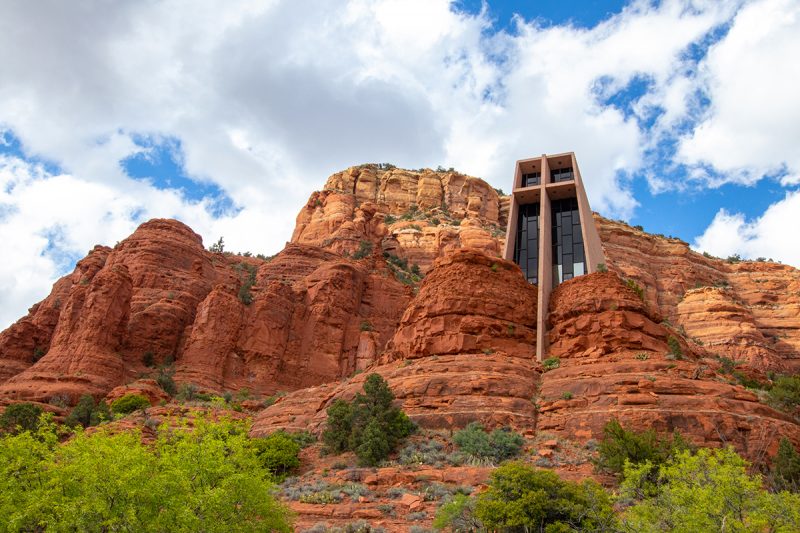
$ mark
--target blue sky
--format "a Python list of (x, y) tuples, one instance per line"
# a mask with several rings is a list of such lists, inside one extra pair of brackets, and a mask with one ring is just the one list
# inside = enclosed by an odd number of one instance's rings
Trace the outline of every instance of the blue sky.
[(275, 254), (290, 237), (297, 211), (331, 173), (362, 162), (391, 162), (405, 168), (452, 166), (508, 190), (514, 160), (540, 154), (575, 150), (594, 210), (655, 232), (680, 237), (697, 249), (721, 256), (770, 257), (799, 266), (800, 254), (795, 228), (800, 227), (800, 100), (800, 4), (795, 0), (534, 1), (416, 0), (245, 1), (196, 0), (190, 8), (178, 0), (141, 3), (44, 1), (48, 4), (6, 3), (0, 7), (0, 221), (0, 237), (13, 252), (0, 269), (0, 327), (18, 317), (96, 243), (113, 245), (150, 217), (173, 217), (185, 221), (210, 243), (223, 234), (230, 249)]

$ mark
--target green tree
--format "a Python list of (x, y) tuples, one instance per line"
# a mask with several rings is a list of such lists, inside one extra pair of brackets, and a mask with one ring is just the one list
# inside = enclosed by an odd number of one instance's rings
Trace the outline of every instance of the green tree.
[(301, 447), (299, 443), (289, 435), (282, 431), (277, 431), (264, 438), (259, 438), (253, 439), (252, 443), (256, 451), (256, 454), (263, 466), (279, 480), (285, 478), (289, 473), (300, 465), (299, 454)]
[(252, 446), (244, 424), (227, 421), (211, 423), (199, 418), (191, 429), (159, 432), (154, 446), (143, 446), (139, 432), (111, 433), (103, 428), (88, 435), (79, 428), (74, 437), (59, 446), (55, 426), (45, 417), (37, 433), (26, 432), (0, 438), (0, 532), (37, 531), (129, 531), (158, 532), (291, 531), (288, 511), (274, 499), (270, 472), (263, 467)]
[(648, 462), (635, 465), (629, 462), (625, 469), (625, 480), (620, 489), (625, 496), (642, 499), (624, 514), (624, 524), (628, 530), (640, 532), (695, 532), (699, 533), (727, 531), (736, 532), (795, 532), (800, 530), (800, 495), (787, 493), (771, 494), (763, 490), (761, 476), (747, 474), (748, 463), (729, 448), (723, 449), (700, 449), (694, 454), (687, 450), (678, 453), (673, 460), (659, 468), (656, 490), (652, 496), (641, 492), (642, 477), (650, 475), (652, 465)]
[(439, 509), (433, 522), (433, 527), (437, 529), (443, 529), (448, 528), (455, 533), (470, 533), (478, 531), (485, 531), (481, 522), (474, 516), (475, 506), (475, 499), (463, 494), (454, 494), (450, 500), (445, 502)]
[(112, 416), (106, 403), (103, 401), (96, 403), (94, 399), (91, 395), (83, 395), (67, 417), (64, 422), (69, 426), (75, 426), (80, 425), (84, 428), (97, 425), (102, 421), (111, 420)]
[(786, 490), (794, 492), (800, 492), (800, 455), (789, 440), (784, 437), (780, 442), (778, 451), (772, 462), (772, 466), (768, 480), (770, 485), (777, 491)]
[(43, 412), (42, 408), (37, 405), (27, 402), (8, 405), (2, 415), (0, 415), (0, 426), (7, 431), (15, 432), (18, 431), (36, 431), (39, 421), (39, 419)]
[(608, 470), (615, 473), (623, 474), (626, 463), (638, 464), (648, 462), (655, 468), (666, 462), (678, 452), (682, 450), (686, 450), (691, 447), (676, 430), (670, 437), (659, 437), (657, 433), (651, 429), (641, 432), (637, 432), (623, 428), (617, 419), (612, 419), (605, 425), (603, 438), (599, 444), (599, 455), (595, 465), (601, 469)]
[(353, 414), (351, 405), (347, 402), (340, 399), (335, 399), (327, 410), (327, 419), (326, 428), (322, 435), (323, 441), (328, 451), (335, 454), (339, 454), (349, 449), (349, 441), (352, 430), (352, 422)]
[(357, 393), (351, 405), (342, 400), (335, 400), (328, 409), (328, 419), (323, 436), (327, 449), (334, 454), (347, 450), (354, 450), (363, 465), (373, 466), (387, 457), (400, 441), (414, 431), (414, 425), (401, 410), (393, 406), (394, 396), (385, 380), (378, 374), (370, 374), (363, 385), (363, 393)]
[(798, 406), (800, 406), (800, 374), (793, 376), (782, 376), (777, 378), (768, 393), (768, 403), (775, 408), (790, 413), (796, 413)]
[(522, 462), (509, 462), (496, 469), (491, 476), (488, 489), (477, 497), (475, 516), (490, 530), (554, 533), (564, 531), (613, 531), (616, 526), (616, 519), (613, 512), (611, 498), (602, 487), (592, 480), (586, 480), (579, 484), (563, 481), (553, 472), (546, 470), (537, 470)]

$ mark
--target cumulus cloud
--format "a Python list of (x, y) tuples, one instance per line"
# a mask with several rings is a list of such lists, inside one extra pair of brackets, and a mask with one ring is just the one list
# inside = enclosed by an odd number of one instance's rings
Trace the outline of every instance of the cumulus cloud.
[(735, 254), (752, 259), (760, 257), (777, 259), (795, 265), (800, 264), (800, 249), (797, 245), (796, 231), (800, 226), (800, 191), (788, 192), (784, 199), (770, 206), (761, 217), (748, 221), (742, 213), (730, 213), (724, 209), (720, 210), (704, 233), (694, 241), (693, 247), (719, 257), (725, 257)]
[(737, 13), (726, 36), (711, 47), (705, 59), (701, 63), (697, 82), (709, 103), (698, 125), (682, 138), (678, 152), (679, 160), (691, 165), (708, 165), (715, 171), (705, 176), (715, 185), (727, 182), (752, 183), (770, 174), (800, 173), (800, 153), (797, 149), (797, 140), (800, 136), (800, 62), (797, 58), (800, 47), (800, 3), (793, 0), (761, 0), (746, 5)]
[[(113, 244), (150, 216), (178, 217), (211, 241), (223, 234), (230, 249), (274, 254), (290, 236), (298, 209), (331, 172), (362, 162), (389, 162), (409, 167), (446, 165), (485, 178), (495, 186), (507, 188), (514, 160), (545, 152), (576, 151), (595, 209), (614, 217), (629, 217), (636, 205), (630, 183), (636, 173), (648, 169), (648, 153), (659, 138), (684, 134), (677, 126), (696, 122), (694, 96), (703, 89), (713, 101), (694, 137), (685, 137), (680, 151), (688, 165), (712, 165), (716, 132), (730, 128), (728, 98), (719, 80), (730, 81), (729, 57), (745, 53), (751, 67), (774, 47), (791, 47), (796, 19), (779, 16), (751, 47), (741, 43), (739, 25), (766, 19), (757, 6), (797, 13), (777, 0), (762, 0), (739, 10), (741, 1), (638, 0), (594, 28), (547, 26), (517, 18), (514, 33), (494, 31), (486, 13), (466, 14), (448, 0), (340, 0), (330, 1), (230, 0), (223, 6), (210, 0), (176, 0), (157, 2), (28, 2), (13, 0), (0, 5), (0, 126), (21, 141), (21, 151), (0, 161), (7, 185), (0, 210), (0, 233), (14, 237), (16, 264), (0, 266), (0, 289), (6, 309), (0, 327), (46, 293), (51, 282), (95, 243)], [(120, 163), (162, 142), (179, 144), (183, 175), (196, 182), (223, 192), (237, 209), (221, 214), (210, 200), (201, 201), (156, 179), (133, 179)], [(700, 69), (686, 51), (736, 15), (729, 35), (715, 45)], [(776, 160), (793, 169), (782, 144), (757, 161), (751, 171), (771, 170)], [(633, 98), (630, 111), (612, 103), (616, 94), (625, 94), (637, 80), (646, 82), (644, 93)], [(656, 127), (643, 125), (656, 109), (659, 116)], [(762, 122), (746, 131), (769, 132)], [(722, 173), (741, 169), (719, 166)]]

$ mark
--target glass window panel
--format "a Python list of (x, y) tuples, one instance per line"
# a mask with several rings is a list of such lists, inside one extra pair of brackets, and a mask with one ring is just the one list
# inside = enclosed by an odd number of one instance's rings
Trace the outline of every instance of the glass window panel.
[(584, 274), (584, 263), (582, 262), (577, 262), (573, 264), (573, 272), (575, 276), (580, 276)]

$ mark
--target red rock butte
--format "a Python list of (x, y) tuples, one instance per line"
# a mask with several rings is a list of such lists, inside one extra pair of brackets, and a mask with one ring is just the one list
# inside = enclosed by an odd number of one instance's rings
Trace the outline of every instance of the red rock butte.
[[(247, 389), (254, 398), (275, 395), (278, 401), (257, 413), (251, 434), (262, 435), (279, 428), (321, 431), (331, 401), (353, 396), (370, 372), (384, 375), (403, 409), (422, 427), (453, 429), (478, 419), (488, 426), (508, 425), (530, 435), (546, 432), (582, 442), (601, 437), (603, 424), (613, 417), (637, 429), (679, 430), (695, 442), (710, 445), (732, 444), (752, 460), (774, 453), (782, 435), (800, 445), (798, 420), (763, 404), (757, 394), (743, 387), (722, 363), (732, 360), (739, 374), (766, 382), (770, 373), (796, 373), (800, 364), (800, 271), (771, 261), (731, 263), (696, 253), (678, 239), (653, 235), (591, 213), (573, 153), (518, 161), (510, 197), (480, 179), (453, 171), (405, 170), (386, 165), (361, 165), (333, 174), (300, 210), (291, 242), (273, 258), (206, 251), (199, 235), (177, 220), (150, 220), (114, 247), (97, 246), (37, 304), (0, 335), (0, 404), (34, 400), (61, 414), (83, 394), (114, 399), (132, 390), (148, 396), (153, 404), (167, 399), (154, 380), (159, 366), (173, 369), (175, 380), (215, 394)], [(540, 239), (529, 231), (546, 220)]]

